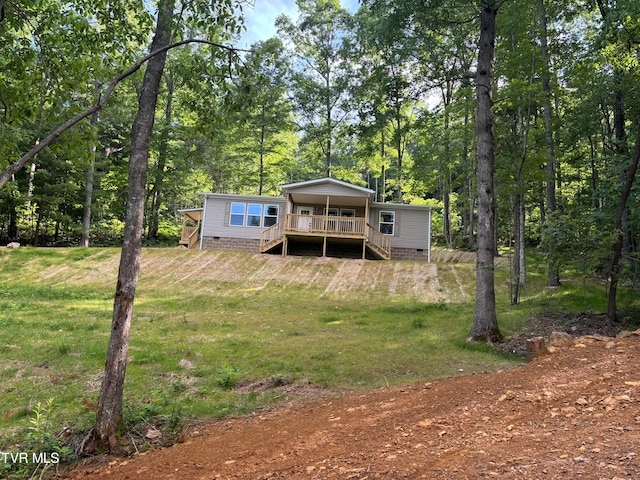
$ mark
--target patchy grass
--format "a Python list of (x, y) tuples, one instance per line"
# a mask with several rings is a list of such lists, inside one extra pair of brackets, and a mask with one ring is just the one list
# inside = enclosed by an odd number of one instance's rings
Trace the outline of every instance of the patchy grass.
[[(485, 347), (470, 346), (464, 342), (473, 318), (474, 265), (461, 263), (367, 262), (353, 260), (281, 257), (224, 252), (145, 249), (133, 318), (125, 393), (125, 420), (163, 414), (173, 419), (176, 411), (201, 419), (245, 413), (304, 394), (314, 385), (313, 395), (326, 394), (512, 367), (521, 361)], [(110, 331), (111, 312), (119, 258), (118, 249), (22, 249), (0, 252), (0, 424), (6, 443), (29, 423), (29, 414), (38, 403), (54, 397), (57, 407), (48, 420), (58, 429), (67, 424), (79, 430), (92, 425)], [(506, 336), (518, 331), (532, 314), (555, 307), (560, 310), (579, 309), (586, 290), (590, 307), (602, 309), (603, 284), (568, 280), (558, 289), (544, 289), (543, 276), (533, 273), (519, 306), (508, 305), (508, 271), (499, 266), (496, 271), (499, 323)], [(281, 379), (274, 383), (307, 387), (248, 392), (235, 389), (234, 385), (259, 379)], [(621, 305), (637, 308), (632, 292), (621, 291)]]

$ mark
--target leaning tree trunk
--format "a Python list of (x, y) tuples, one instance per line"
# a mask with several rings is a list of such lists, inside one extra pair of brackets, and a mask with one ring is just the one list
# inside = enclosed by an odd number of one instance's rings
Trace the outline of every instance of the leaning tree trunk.
[[(145, 194), (149, 147), (154, 120), (158, 92), (166, 57), (166, 51), (155, 56), (149, 61), (144, 77), (140, 95), (138, 113), (132, 129), (132, 140), (129, 166), (127, 211), (126, 216), (123, 243), (114, 304), (111, 335), (105, 368), (105, 373), (99, 397), (94, 438), (97, 447), (107, 446), (112, 450), (118, 450), (116, 431), (122, 415), (122, 397), (124, 385), (132, 311), (140, 264), (141, 242), (143, 225)], [(158, 20), (155, 34), (151, 47), (151, 52), (168, 45), (174, 0), (160, 0), (158, 7)]]
[(476, 297), (474, 318), (468, 341), (499, 342), (503, 340), (497, 323), (495, 299), (494, 270), (494, 256), (495, 244), (493, 197), (493, 180), (494, 158), (492, 105), (491, 93), (492, 87), (492, 65), (494, 57), (496, 16), (498, 8), (496, 0), (482, 0), (479, 50), (476, 80), (477, 122), (478, 178), (477, 188), (478, 198), (476, 285)]
[(607, 316), (609, 320), (617, 321), (617, 307), (616, 302), (617, 288), (620, 272), (620, 262), (622, 255), (624, 239), (623, 226), (623, 216), (637, 170), (640, 157), (640, 130), (639, 128), (636, 139), (636, 144), (631, 164), (628, 169), (626, 175), (626, 179), (618, 204), (614, 221), (616, 238), (616, 242), (613, 249), (613, 255), (611, 269), (611, 279), (609, 288)]

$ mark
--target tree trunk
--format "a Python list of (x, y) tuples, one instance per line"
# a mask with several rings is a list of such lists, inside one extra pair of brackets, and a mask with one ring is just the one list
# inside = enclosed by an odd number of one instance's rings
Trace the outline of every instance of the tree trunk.
[[(139, 99), (139, 109), (132, 131), (132, 140), (129, 167), (129, 185), (124, 235), (114, 305), (111, 334), (105, 368), (105, 373), (99, 397), (94, 436), (95, 446), (100, 448), (106, 446), (114, 451), (118, 448), (116, 432), (122, 413), (122, 397), (124, 385), (132, 311), (140, 264), (141, 243), (149, 146), (154, 120), (158, 92), (166, 57), (166, 49), (162, 54), (156, 55), (149, 61), (144, 77)], [(168, 44), (173, 10), (173, 0), (160, 0), (158, 7), (158, 17), (156, 31), (151, 47), (152, 52)]]
[(472, 327), (467, 341), (500, 342), (503, 338), (498, 327), (496, 313), (494, 275), (494, 252), (496, 244), (494, 229), (493, 188), (494, 151), (492, 107), (492, 65), (494, 57), (496, 16), (498, 8), (496, 0), (483, 0), (481, 6), (479, 51), (476, 78), (478, 173), (478, 182), (477, 186), (478, 200), (476, 281), (476, 293), (475, 310)]
[(259, 157), (259, 193), (260, 197), (263, 193), (264, 183), (264, 168), (265, 146), (266, 129), (265, 110), (264, 100), (261, 109), (261, 119), (260, 134)]
[[(92, 142), (91, 155), (90, 162), (87, 168), (86, 174), (85, 193), (82, 222), (82, 233), (80, 245), (85, 248), (89, 248), (90, 236), (91, 216), (94, 176), (97, 147), (97, 138), (94, 138)], [(91, 130), (95, 133), (97, 130), (97, 126), (99, 115), (99, 111), (96, 110), (91, 116)], [(97, 90), (95, 96), (99, 98), (99, 93)]]
[[(550, 77), (550, 68), (548, 52), (547, 23), (544, 0), (540, 0), (539, 4), (540, 10), (541, 42), (541, 52), (543, 61), (542, 82), (544, 97), (544, 121), (546, 152), (546, 200), (548, 212), (553, 219), (553, 214), (556, 210), (556, 193), (555, 188), (556, 176), (555, 155), (552, 124), (552, 111)], [(556, 236), (552, 235), (550, 239), (547, 253), (550, 259), (548, 267), (548, 271), (547, 286), (556, 286), (560, 285), (559, 266), (556, 257), (556, 247), (557, 243)]]
[(18, 239), (17, 214), (17, 207), (15, 197), (15, 192), (12, 185), (10, 183), (9, 192), (9, 218), (8, 237), (10, 241), (14, 241)]
[(473, 150), (472, 139), (469, 138), (467, 125), (474, 122), (473, 118), (469, 119), (470, 112), (466, 111), (464, 119), (464, 130), (465, 128), (463, 155), (463, 164), (467, 173), (464, 181), (465, 189), (468, 199), (467, 205), (466, 238), (465, 247), (471, 249), (475, 248), (474, 228), (475, 196), (476, 189), (474, 187), (473, 180), (476, 176), (476, 167), (475, 163), (476, 157), (468, 153)]
[(401, 106), (396, 104), (396, 131), (397, 167), (396, 201), (402, 204), (403, 192), (403, 163), (404, 151), (402, 137), (402, 131)]
[(620, 197), (614, 220), (616, 240), (613, 250), (613, 255), (611, 267), (611, 278), (609, 286), (607, 316), (609, 320), (617, 321), (617, 307), (616, 302), (617, 288), (620, 272), (620, 262), (622, 255), (624, 239), (624, 234), (622, 230), (624, 213), (638, 167), (640, 156), (640, 128), (637, 134), (635, 148), (631, 163), (627, 171), (625, 184)]
[(165, 109), (165, 122), (162, 129), (159, 145), (158, 160), (155, 176), (152, 189), (150, 193), (151, 199), (151, 207), (147, 239), (157, 239), (159, 227), (159, 214), (161, 205), (163, 190), (166, 164), (168, 156), (169, 132), (170, 132), (172, 116), (173, 95), (174, 89), (173, 82), (170, 76), (166, 76), (167, 92), (167, 101)]
[(44, 210), (43, 205), (39, 205), (38, 208), (38, 214), (36, 223), (33, 235), (32, 243), (34, 247), (38, 247), (40, 240), (40, 229), (42, 222), (44, 214)]
[(382, 128), (381, 137), (381, 155), (382, 161), (381, 174), (382, 192), (380, 201), (385, 204), (386, 200), (386, 151), (385, 136), (385, 132)]
[[(327, 98), (326, 110), (326, 132), (327, 136), (326, 143), (326, 176), (331, 178), (332, 174), (332, 133), (333, 128), (332, 121), (332, 111), (331, 100)], [(330, 73), (325, 76), (325, 86), (327, 92), (331, 91)], [(329, 61), (327, 58), (327, 72), (331, 71), (329, 67)]]
[(525, 214), (524, 195), (520, 189), (524, 188), (521, 178), (517, 180), (519, 191), (515, 196), (515, 201), (513, 209), (514, 237), (514, 249), (512, 289), (511, 304), (515, 305), (519, 303), (521, 290), (526, 281), (525, 250), (524, 232), (525, 220)]
[(452, 248), (452, 241), (453, 237), (452, 233), (451, 216), (450, 193), (451, 189), (450, 168), (452, 162), (451, 155), (450, 124), (451, 87), (448, 81), (447, 86), (443, 88), (442, 93), (444, 108), (444, 128), (443, 135), (444, 153), (440, 168), (440, 174), (442, 181), (443, 209), (443, 221), (445, 242), (448, 248)]

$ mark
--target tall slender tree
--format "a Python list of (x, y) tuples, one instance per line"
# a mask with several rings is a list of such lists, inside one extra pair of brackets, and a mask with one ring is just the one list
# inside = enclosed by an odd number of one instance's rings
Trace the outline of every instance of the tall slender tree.
[[(544, 126), (546, 150), (546, 205), (548, 214), (553, 216), (557, 208), (556, 195), (556, 160), (554, 140), (551, 80), (551, 69), (548, 44), (547, 12), (545, 0), (539, 0), (540, 43), (543, 66), (541, 78), (544, 97)], [(547, 287), (558, 286), (560, 282), (559, 264), (556, 259), (556, 240), (555, 235), (551, 234), (548, 248), (551, 259), (548, 268)]]
[(296, 0), (300, 14), (295, 23), (288, 16), (279, 16), (276, 22), (279, 32), (292, 44), (292, 51), (297, 61), (291, 79), (291, 86), (301, 118), (300, 126), (305, 133), (320, 149), (324, 156), (324, 170), (327, 176), (332, 175), (333, 146), (337, 130), (346, 120), (350, 112), (348, 105), (348, 86), (353, 76), (352, 67), (344, 51), (345, 40), (350, 34), (350, 15), (340, 4), (339, 0)]
[(287, 176), (291, 171), (294, 156), (289, 139), (295, 134), (295, 126), (293, 114), (294, 104), (287, 96), (286, 78), (290, 72), (290, 60), (283, 54), (283, 44), (279, 39), (274, 38), (252, 45), (251, 51), (246, 57), (243, 67), (239, 70), (237, 79), (233, 83), (230, 94), (232, 111), (230, 116), (235, 123), (233, 134), (229, 139), (234, 145), (235, 157), (246, 171), (241, 174), (247, 180), (247, 184), (255, 190), (256, 186), (258, 195), (277, 192), (281, 184), (286, 183)]
[(482, 0), (480, 10), (480, 28), (479, 47), (476, 78), (477, 128), (478, 177), (477, 186), (478, 208), (478, 230), (476, 272), (476, 290), (475, 311), (471, 329), (467, 341), (482, 341), (492, 343), (500, 342), (503, 338), (498, 326), (495, 299), (494, 254), (496, 248), (494, 203), (494, 186), (493, 175), (495, 151), (494, 146), (492, 108), (492, 77), (496, 31), (496, 17), (499, 7), (499, 2), (495, 0)]
[[(105, 367), (105, 372), (99, 396), (94, 438), (98, 448), (108, 446), (110, 450), (116, 451), (118, 447), (116, 435), (117, 427), (122, 415), (122, 398), (127, 361), (130, 330), (135, 292), (139, 273), (149, 146), (155, 118), (155, 109), (166, 57), (166, 51), (151, 58), (145, 72), (142, 88), (140, 93), (138, 114), (133, 126), (129, 168), (127, 210), (124, 235), (114, 305), (111, 334)], [(158, 7), (157, 26), (151, 46), (151, 53), (169, 45), (173, 25), (174, 0), (160, 0)]]

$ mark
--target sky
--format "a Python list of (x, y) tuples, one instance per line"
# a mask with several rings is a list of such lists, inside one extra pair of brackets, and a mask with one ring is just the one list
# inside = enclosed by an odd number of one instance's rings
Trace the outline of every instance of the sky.
[[(257, 41), (263, 40), (276, 36), (276, 31), (274, 24), (276, 17), (281, 14), (285, 14), (293, 19), (297, 17), (298, 12), (295, 0), (254, 0), (255, 6), (245, 8), (244, 13), (246, 30), (239, 41), (236, 46), (240, 48), (246, 48)], [(358, 7), (358, 0), (341, 0), (341, 5), (354, 13)]]

